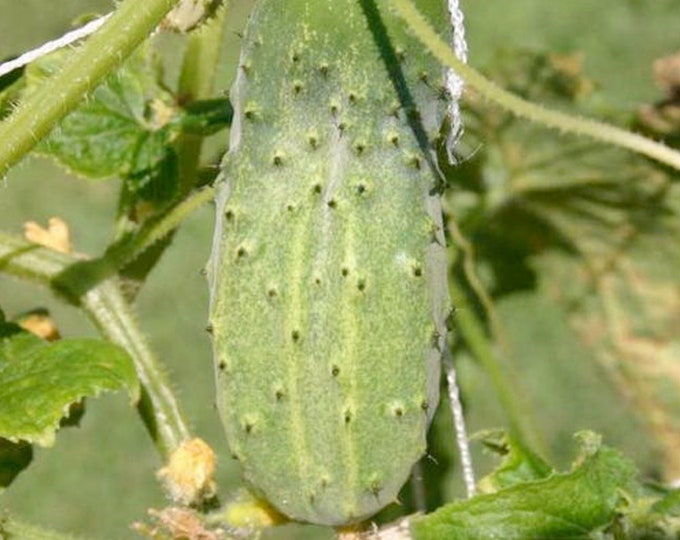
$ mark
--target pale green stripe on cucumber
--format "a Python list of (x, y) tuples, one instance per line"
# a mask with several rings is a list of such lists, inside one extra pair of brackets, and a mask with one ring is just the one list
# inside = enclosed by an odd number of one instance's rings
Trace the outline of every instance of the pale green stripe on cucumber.
[[(287, 516), (297, 520), (337, 526), (363, 520), (395, 500), (413, 465), (426, 451), (426, 429), (438, 401), (439, 365), (449, 307), (446, 283), (446, 261), (434, 150), (444, 106), (443, 72), (389, 10), (387, 0), (262, 0), (256, 7), (246, 31), (239, 74), (232, 92), (235, 117), (218, 196), (216, 232), (210, 264), (211, 308), (219, 407), (230, 447), (251, 487)], [(421, 0), (419, 7), (439, 29), (446, 25), (445, 6), (441, 0)]]

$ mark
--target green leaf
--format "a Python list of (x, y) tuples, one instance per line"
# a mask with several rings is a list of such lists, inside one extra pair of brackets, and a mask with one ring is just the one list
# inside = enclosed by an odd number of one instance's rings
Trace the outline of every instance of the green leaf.
[(17, 475), (29, 465), (32, 460), (33, 454), (32, 446), (24, 441), (16, 442), (12, 442), (4, 438), (0, 438), (0, 493), (14, 480)]
[[(493, 333), (516, 390), (516, 401), (528, 404), (544, 450), (552, 459), (560, 456), (571, 431), (587, 428), (603, 433), (608, 441), (635, 457), (642, 470), (674, 478), (680, 470), (678, 419), (680, 412), (678, 364), (680, 349), (678, 338), (680, 287), (677, 269), (680, 262), (680, 189), (668, 171), (618, 150), (544, 132), (497, 111), (485, 111), (471, 103), (468, 108), (467, 131), (472, 149), (482, 140), (481, 150), (459, 168), (450, 171), (451, 185), (449, 202), (460, 229), (473, 241), (483, 281), (494, 298), (497, 329)], [(525, 54), (513, 60), (506, 54), (499, 78), (523, 95), (565, 108), (596, 109), (598, 100), (588, 98), (586, 89), (593, 86), (578, 73), (578, 58), (538, 55), (534, 58)], [(493, 399), (471, 408), (472, 425), (489, 425), (489, 418), (477, 421), (479, 409), (489, 409)], [(636, 111), (618, 111), (619, 121), (629, 123)]]
[(653, 440), (660, 454), (650, 465), (650, 471), (661, 471), (665, 478), (677, 477), (680, 466), (678, 420), (680, 413), (680, 379), (677, 368), (680, 357), (680, 340), (677, 332), (680, 316), (677, 307), (680, 301), (680, 282), (677, 270), (680, 264), (680, 246), (678, 242), (677, 224), (664, 232), (663, 221), (677, 221), (677, 216), (659, 221), (658, 229), (652, 233), (640, 234), (625, 249), (612, 255), (608, 261), (604, 257), (592, 258), (597, 262), (609, 262), (601, 272), (590, 260), (579, 260), (554, 253), (541, 256), (536, 262), (536, 268), (542, 273), (546, 298), (564, 310), (576, 340), (588, 349), (629, 403), (628, 407), (645, 421), (646, 431), (637, 430), (630, 434), (639, 446)]
[(502, 462), (494, 471), (479, 482), (479, 488), (485, 492), (493, 492), (523, 482), (538, 480), (548, 477), (552, 471), (551, 467), (537, 455), (527, 448), (513, 435), (503, 432), (484, 432), (474, 437), (481, 440), (486, 448), (502, 456)]
[[(173, 154), (171, 144), (175, 134), (170, 126), (180, 110), (174, 103), (172, 95), (163, 88), (160, 83), (161, 73), (149, 47), (143, 47), (113, 75), (95, 90), (87, 101), (63, 120), (39, 147), (39, 151), (55, 157), (59, 162), (75, 173), (90, 178), (103, 178), (117, 176), (136, 179), (142, 182), (164, 166)], [(48, 76), (59, 69), (70, 51), (60, 51), (36, 62), (27, 68), (27, 92), (32, 92)]]
[(104, 391), (117, 391), (126, 388), (133, 400), (138, 400), (139, 386), (133, 365), (128, 355), (120, 348), (109, 343), (92, 339), (79, 339), (63, 340), (50, 344), (46, 343), (12, 323), (0, 319), (0, 436), (14, 442), (21, 440), (46, 446), (52, 445), (62, 417), (68, 413), (71, 404), (87, 396), (95, 396)]
[(630, 487), (634, 472), (633, 466), (616, 451), (600, 444), (599, 437), (589, 432), (579, 434), (581, 449), (580, 457), (570, 472), (553, 475), (546, 479), (518, 484), (492, 494), (480, 495), (469, 500), (453, 502), (428, 515), (414, 519), (411, 526), (414, 540), (439, 540), (449, 538), (459, 540), (476, 540), (488, 538), (497, 538), (505, 540), (539, 540), (562, 538), (576, 539), (585, 538), (593, 531), (609, 524), (615, 518), (615, 512), (621, 498), (620, 491)]
[(653, 505), (653, 510), (662, 513), (668, 514), (673, 516), (680, 517), (680, 489), (673, 489)]

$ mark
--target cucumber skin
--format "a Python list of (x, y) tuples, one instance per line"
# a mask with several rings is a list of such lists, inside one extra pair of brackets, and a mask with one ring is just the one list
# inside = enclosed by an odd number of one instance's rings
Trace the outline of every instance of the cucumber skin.
[[(426, 429), (438, 401), (441, 353), (444, 345), (448, 312), (447, 267), (433, 142), (439, 131), (443, 80), (441, 68), (422, 49), (388, 10), (386, 0), (261, 0), (246, 30), (239, 74), (231, 93), (235, 116), (217, 199), (215, 236), (208, 272), (211, 290), (210, 324), (213, 330), (218, 406), (233, 456), (241, 462), (246, 482), (280, 511), (295, 520), (339, 526), (363, 520), (395, 501), (415, 462), (426, 452)], [(436, 0), (422, 0), (418, 5), (440, 27), (445, 19)], [(391, 47), (382, 40), (388, 29)]]

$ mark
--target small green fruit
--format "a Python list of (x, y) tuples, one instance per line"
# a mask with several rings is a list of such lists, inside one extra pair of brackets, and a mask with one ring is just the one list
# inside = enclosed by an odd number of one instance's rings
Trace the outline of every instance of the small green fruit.
[[(261, 0), (246, 31), (238, 78), (231, 94), (236, 116), (217, 201), (216, 234), (209, 268), (211, 307), (219, 407), (233, 456), (241, 462), (247, 482), (279, 510), (293, 519), (336, 526), (363, 520), (395, 500), (413, 465), (426, 451), (426, 429), (438, 401), (440, 362), (448, 315), (447, 266), (438, 189), (439, 178), (433, 147), (441, 122), (443, 73), (388, 9), (386, 0)], [(440, 0), (422, 0), (418, 6), (434, 23), (446, 21)]]

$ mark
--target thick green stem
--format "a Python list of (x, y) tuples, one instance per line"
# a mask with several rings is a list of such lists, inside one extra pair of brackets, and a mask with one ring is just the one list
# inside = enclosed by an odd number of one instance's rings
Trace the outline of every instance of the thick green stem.
[(180, 75), (178, 93), (184, 99), (192, 101), (208, 98), (212, 96), (216, 69), (220, 56), (224, 33), (225, 21), (228, 1), (225, 5), (221, 6), (213, 18), (202, 28), (192, 33), (188, 37), (182, 68)]
[(27, 98), (0, 126), (0, 178), (11, 167), (24, 157), (67, 114), (81, 104), (84, 96), (93, 89), (124, 60), (128, 57), (141, 42), (146, 38), (178, 0), (124, 0), (110, 19), (78, 49), (68, 59), (60, 71), (45, 81), (41, 88)]
[(12, 275), (46, 285), (72, 303), (82, 308), (104, 336), (111, 341), (123, 347), (133, 359), (143, 390), (138, 409), (146, 426), (164, 461), (183, 440), (189, 438), (190, 434), (166, 375), (152, 351), (148, 341), (139, 328), (130, 306), (126, 301), (114, 279), (101, 280), (100, 274), (107, 271), (100, 261), (82, 261), (72, 256), (52, 251), (0, 232), (0, 271)]
[[(223, 40), (227, 6), (223, 5), (218, 11), (214, 18), (207, 23), (205, 27), (189, 35), (180, 75), (178, 93), (183, 101), (188, 102), (212, 97), (216, 69), (219, 59)], [(186, 193), (196, 185), (197, 175), (203, 139), (202, 136), (187, 133), (180, 137), (177, 144), (180, 168), (180, 189), (182, 193)]]
[(587, 136), (602, 142), (625, 148), (648, 157), (680, 171), (680, 153), (662, 144), (626, 130), (600, 122), (546, 109), (525, 100), (502, 89), (456, 57), (450, 46), (437, 35), (410, 0), (391, 0), (397, 12), (406, 22), (416, 36), (438, 60), (456, 72), (472, 88), (484, 97), (516, 115), (564, 132)]
[(142, 395), (138, 408), (146, 426), (164, 461), (184, 441), (190, 438), (190, 433), (166, 374), (136, 322), (130, 306), (117, 285), (111, 280), (107, 280), (89, 291), (81, 298), (82, 306), (104, 337), (124, 348), (133, 359), (142, 387)]

